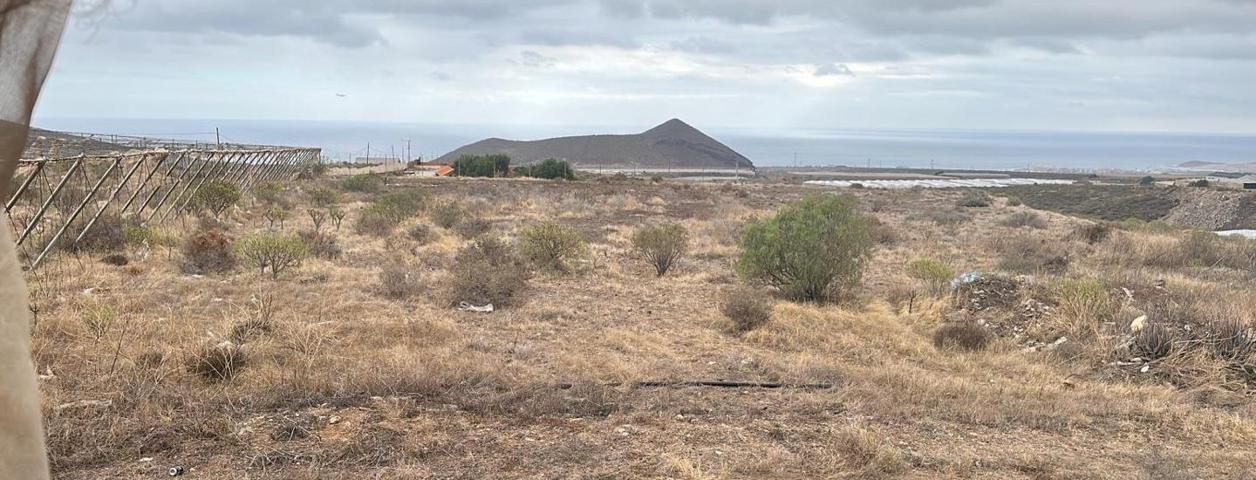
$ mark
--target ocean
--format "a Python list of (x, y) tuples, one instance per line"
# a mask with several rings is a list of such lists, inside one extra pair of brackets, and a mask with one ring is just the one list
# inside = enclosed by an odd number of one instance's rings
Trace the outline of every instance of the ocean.
[[(1190, 161), (1229, 163), (1256, 162), (1256, 135), (1170, 133), (1062, 132), (925, 129), (833, 129), (761, 130), (695, 126), (751, 159), (757, 166), (851, 166), (1013, 170), (1052, 169), (1158, 171)], [(310, 146), (322, 147), (325, 155), (337, 161), (366, 156), (368, 144), (372, 155), (410, 155), (431, 159), (477, 140), (492, 137), (526, 140), (563, 136), (608, 133), (637, 133), (653, 126), (466, 125), (277, 120), (35, 118), (34, 127), (65, 131), (158, 137), (213, 142), (216, 128), (225, 142)]]

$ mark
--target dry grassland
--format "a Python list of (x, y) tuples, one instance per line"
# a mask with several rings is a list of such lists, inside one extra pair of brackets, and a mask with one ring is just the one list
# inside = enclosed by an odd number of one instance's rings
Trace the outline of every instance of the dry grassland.
[[(179, 248), (131, 243), (126, 266), (107, 265), (94, 254), (61, 255), (31, 278), (35, 308), (34, 346), (54, 472), (58, 478), (152, 478), (179, 464), (190, 478), (683, 478), (853, 478), (1126, 479), (1249, 478), (1256, 469), (1256, 353), (1237, 351), (1251, 341), (1256, 305), (1252, 245), (1150, 228), (1120, 229), (1089, 237), (1075, 230), (1087, 221), (1061, 215), (1011, 207), (998, 197), (990, 208), (956, 208), (963, 191), (852, 191), (887, 230), (853, 300), (837, 306), (774, 301), (770, 322), (749, 332), (735, 333), (719, 307), (725, 293), (745, 283), (734, 274), (738, 233), (747, 220), (768, 215), (813, 188), (775, 184), (714, 185), (624, 180), (567, 182), (390, 179), (388, 190), (422, 189), (427, 208), (384, 238), (356, 234), (351, 224), (372, 196), (350, 192), (338, 205), (349, 214), (340, 230), (324, 225), (344, 251), (338, 259), (312, 259), (275, 280), (248, 267), (202, 276), (182, 273)], [(432, 212), (456, 205), (489, 224), (488, 235), (513, 240), (528, 225), (550, 220), (575, 228), (589, 248), (568, 273), (535, 271), (510, 307), (485, 315), (451, 307), (450, 270), (468, 238), (431, 223)], [(664, 221), (681, 222), (691, 234), (690, 253), (663, 278), (631, 249), (635, 229)], [(956, 294), (907, 272), (909, 262), (934, 258), (955, 272), (1006, 270), (1015, 290)], [(935, 347), (934, 332), (953, 322), (981, 326), (993, 340), (977, 352)], [(247, 198), (228, 215), (228, 234), (237, 238), (268, 229), (262, 207)], [(636, 381), (721, 380), (831, 385), (827, 388), (640, 386)], [(305, 189), (326, 179), (288, 186), (285, 196), (294, 206), (284, 232), (312, 229)], [(224, 341), (233, 341), (231, 378), (218, 381), (193, 371)], [(1170, 335), (1168, 352), (1154, 358), (1140, 350), (1155, 338), (1128, 333), (1140, 315)], [(400, 266), (411, 287), (400, 294), (382, 294), (379, 272)], [(187, 236), (198, 223), (191, 217), (162, 227), (170, 235)], [(1208, 332), (1228, 321), (1238, 338), (1226, 345)], [(429, 226), (423, 243), (406, 234), (416, 223)]]

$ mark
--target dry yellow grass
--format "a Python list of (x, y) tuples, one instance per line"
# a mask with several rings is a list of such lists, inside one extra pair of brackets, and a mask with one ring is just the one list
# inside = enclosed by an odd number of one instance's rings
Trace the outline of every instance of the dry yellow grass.
[[(1256, 468), (1256, 412), (1249, 390), (1212, 358), (1197, 352), (1156, 363), (1148, 374), (1108, 364), (1129, 357), (1116, 352), (1128, 323), (1160, 285), (1181, 302), (1214, 299), (1210, 315), (1234, 315), (1250, 323), (1256, 301), (1250, 274), (1223, 268), (1160, 268), (1139, 263), (1167, 240), (1154, 233), (1124, 232), (1128, 239), (1091, 246), (1073, 243), (1067, 272), (1028, 279), (1022, 295), (1057, 302), (1019, 337), (1001, 336), (985, 351), (964, 353), (934, 348), (931, 335), (957, 311), (944, 293), (916, 292), (910, 306), (892, 299), (894, 290), (912, 286), (903, 266), (922, 255), (944, 259), (958, 271), (991, 270), (1001, 259), (985, 248), (987, 238), (1015, 230), (998, 223), (1018, 206), (971, 209), (968, 222), (946, 226), (914, 214), (954, 204), (959, 192), (856, 192), (900, 238), (877, 251), (855, 302), (834, 307), (777, 302), (770, 323), (736, 336), (718, 310), (721, 293), (735, 285), (736, 233), (745, 219), (769, 214), (811, 187), (757, 184), (729, 187), (681, 183), (406, 180), (404, 188), (424, 188), (438, 202), (457, 200), (493, 225), (490, 234), (513, 239), (524, 226), (551, 219), (575, 228), (590, 244), (589, 265), (570, 274), (540, 273), (531, 280), (520, 305), (488, 314), (456, 311), (445, 302), (446, 269), (468, 240), (434, 226), (435, 239), (421, 246), (404, 235), (413, 218), (388, 239), (356, 235), (348, 226), (335, 233), (345, 253), (338, 260), (314, 260), (276, 281), (242, 269), (227, 275), (197, 277), (180, 274), (176, 258), (134, 247), (131, 266), (113, 268), (90, 257), (57, 257), (37, 278), (34, 344), (54, 469), (59, 478), (150, 477), (179, 464), (198, 478), (1163, 478), (1241, 478)], [(629, 240), (635, 228), (659, 220), (685, 223), (695, 244), (691, 254), (664, 278), (633, 254)], [(240, 346), (248, 360), (232, 379), (212, 383), (187, 370), (187, 360), (205, 345), (219, 343), (257, 315), (269, 297), (271, 329), (253, 331)], [(428, 290), (411, 300), (389, 300), (374, 292), (381, 267), (412, 264)], [(833, 385), (822, 389), (640, 387), (634, 381), (731, 380)], [(1101, 278), (1114, 304), (1097, 306), (1057, 297), (1062, 278)], [(1049, 227), (1027, 233), (1043, 240), (1064, 239), (1079, 220), (1043, 212)], [(233, 235), (265, 229), (259, 210), (234, 211)], [(1065, 333), (1077, 350), (1023, 352), (1029, 339), (1050, 341)], [(293, 215), (288, 230), (311, 228), (309, 218)], [(358, 196), (341, 205), (353, 216), (367, 198)], [(1129, 242), (1136, 262), (1123, 259), (1121, 242)]]

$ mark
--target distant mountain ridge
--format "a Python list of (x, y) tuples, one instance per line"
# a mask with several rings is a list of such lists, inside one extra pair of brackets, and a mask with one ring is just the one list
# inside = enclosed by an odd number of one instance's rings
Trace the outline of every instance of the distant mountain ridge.
[(579, 168), (717, 168), (730, 169), (739, 168), (754, 169), (753, 164), (748, 158), (679, 119), (672, 119), (640, 134), (620, 135), (596, 135), (563, 137), (532, 141), (519, 141), (491, 138), (461, 147), (438, 158), (437, 163), (451, 163), (463, 155), (505, 154), (512, 158), (512, 165), (525, 165), (537, 163), (549, 158), (564, 160)]

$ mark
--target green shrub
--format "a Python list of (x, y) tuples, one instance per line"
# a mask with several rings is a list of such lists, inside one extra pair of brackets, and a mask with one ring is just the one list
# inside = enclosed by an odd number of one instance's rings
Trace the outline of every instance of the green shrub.
[(182, 251), (184, 260), (183, 265), (183, 270), (189, 273), (204, 274), (226, 272), (234, 268), (236, 261), (231, 237), (216, 231), (200, 231), (186, 238)]
[(194, 209), (204, 209), (210, 211), (216, 218), (239, 201), (241, 195), (238, 189), (234, 185), (220, 181), (207, 181), (193, 194), (190, 204)]
[(977, 351), (985, 349), (991, 340), (991, 334), (982, 326), (975, 323), (966, 322), (964, 323), (953, 323), (945, 325), (935, 332), (933, 342), (936, 348), (971, 351)]
[(379, 206), (392, 218), (399, 222), (412, 217), (416, 215), (422, 211), (426, 202), (426, 197), (420, 190), (414, 189), (409, 189), (388, 193), (377, 197), (372, 203)]
[(484, 156), (463, 155), (454, 162), (453, 166), (454, 172), (454, 176), (471, 177), (505, 177), (510, 175), (510, 158), (505, 155), (496, 154)]
[(739, 241), (743, 251), (737, 266), (739, 273), (747, 279), (765, 282), (779, 289), (789, 298), (807, 301), (826, 301), (835, 297), (843, 289), (857, 284), (874, 245), (868, 220), (856, 212), (856, 200), (849, 196), (810, 194), (801, 200), (784, 208), (771, 219), (750, 222)]
[(1145, 176), (1140, 178), (1138, 182), (1139, 185), (1148, 186), (1152, 185), (1156, 183), (1157, 179), (1151, 176)]
[(1188, 186), (1198, 188), (1206, 188), (1210, 186), (1210, 182), (1206, 179), (1201, 179), (1189, 182)]
[(290, 212), (279, 205), (275, 205), (268, 208), (263, 212), (263, 217), (269, 222), (269, 228), (273, 229), (277, 223), (282, 229), (285, 221), (290, 217)]
[(945, 292), (949, 287), (951, 280), (955, 278), (956, 274), (953, 268), (941, 261), (930, 258), (920, 258), (910, 262), (907, 267), (907, 272), (910, 277), (922, 281), (929, 287), (932, 292), (938, 293)]
[(528, 277), (527, 267), (510, 245), (496, 238), (486, 237), (478, 240), (458, 253), (450, 270), (449, 291), (450, 303), (454, 305), (466, 302), (478, 305), (490, 303), (499, 308), (512, 305), (520, 292), (527, 287)]
[(731, 331), (736, 334), (741, 334), (757, 329), (771, 321), (773, 307), (771, 298), (760, 290), (748, 288), (736, 288), (725, 294), (720, 305), (720, 312), (733, 323)]
[(365, 173), (349, 177), (341, 181), (341, 188), (348, 192), (369, 193), (376, 193), (380, 191), (384, 188), (385, 182), (383, 177), (379, 175), (370, 173)]
[(1007, 205), (1013, 207), (1018, 207), (1023, 204), (1022, 200), (1016, 196), (1007, 196), (1006, 199)]
[(236, 243), (235, 248), (237, 254), (263, 273), (269, 268), (272, 278), (277, 279), (282, 272), (291, 268), (299, 267), (302, 261), (310, 255), (309, 249), (299, 238), (269, 233), (245, 238)]
[(377, 204), (372, 204), (361, 209), (358, 216), (353, 225), (355, 232), (362, 235), (385, 237), (391, 234), (397, 226), (398, 221), (394, 217), (395, 212), (388, 207)]
[(1071, 318), (1087, 318), (1099, 321), (1110, 321), (1117, 312), (1119, 306), (1104, 283), (1094, 278), (1067, 278), (1059, 281), (1055, 287), (1055, 293), (1058, 299), (1059, 306), (1066, 315)]
[(464, 208), (457, 204), (452, 203), (448, 203), (439, 206), (431, 210), (430, 217), (434, 224), (445, 229), (450, 229), (465, 217), (467, 213)]
[(579, 233), (573, 228), (550, 222), (530, 226), (520, 231), (519, 248), (523, 257), (539, 268), (557, 271), (567, 271), (571, 263), (583, 257), (587, 251), (587, 245)]
[(332, 221), (336, 231), (340, 230), (343, 220), (346, 216), (347, 212), (340, 208), (334, 205), (328, 208), (328, 215)]
[(341, 195), (339, 191), (324, 187), (316, 187), (306, 191), (311, 200), (316, 206), (327, 207), (335, 204), (341, 202)]
[(957, 202), (957, 206), (968, 208), (974, 208), (989, 207), (993, 201), (987, 192), (976, 190), (968, 193)]
[(681, 225), (672, 223), (638, 229), (632, 238), (633, 249), (655, 268), (657, 276), (661, 277), (667, 273), (672, 267), (687, 251), (689, 238), (687, 230)]
[(255, 199), (260, 202), (266, 205), (273, 205), (281, 202), (284, 189), (282, 183), (271, 181), (263, 182), (253, 187), (252, 191)]

